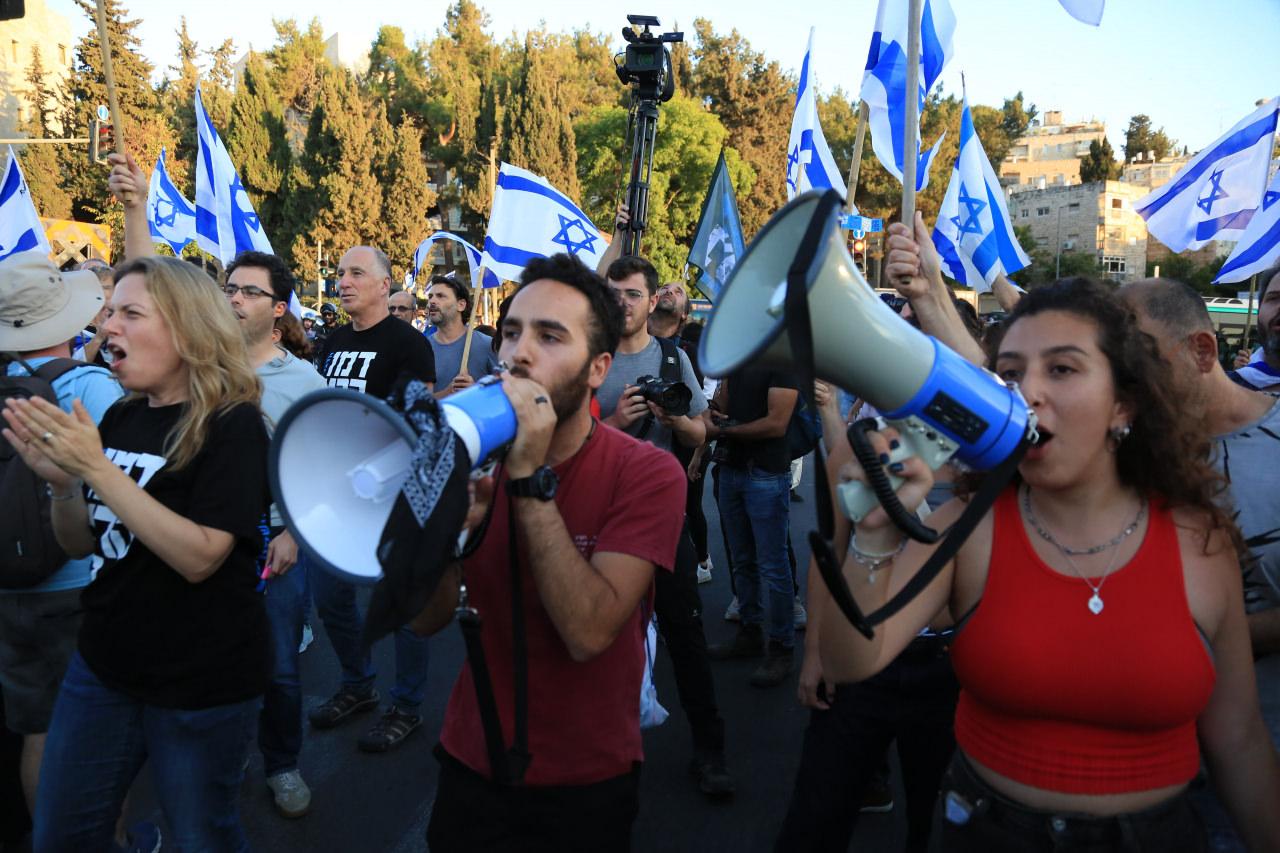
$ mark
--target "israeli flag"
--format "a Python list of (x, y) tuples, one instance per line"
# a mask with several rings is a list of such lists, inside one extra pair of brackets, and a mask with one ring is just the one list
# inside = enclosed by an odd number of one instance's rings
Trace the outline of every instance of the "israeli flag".
[(40, 251), (47, 255), (52, 251), (14, 152), (10, 146), (8, 163), (0, 187), (0, 260), (22, 251)]
[(810, 189), (835, 189), (844, 197), (846, 188), (824, 136), (819, 121), (811, 64), (813, 40), (815, 28), (811, 27), (806, 51), (801, 69), (788, 148), (786, 180), (788, 200)]
[(219, 259), (225, 267), (240, 251), (254, 250), (275, 254), (226, 149), (203, 106), (198, 84), (195, 99), (198, 147), (197, 155), (195, 212), (196, 240), (200, 248)]
[(1211, 240), (1241, 240), (1262, 200), (1280, 108), (1280, 98), (1273, 98), (1240, 121), (1225, 134), (1189, 161), (1170, 182), (1134, 203), (1135, 211), (1146, 220), (1148, 231), (1174, 252), (1199, 249)]
[[(880, 0), (860, 95), (867, 106), (874, 153), (885, 169), (902, 182), (905, 133), (905, 103), (907, 80), (907, 63), (908, 3), (903, 0)], [(926, 95), (954, 54), (952, 39), (955, 27), (955, 19), (948, 0), (926, 0), (921, 19), (919, 98), (919, 110), (923, 111)], [(929, 168), (941, 142), (941, 136), (930, 151), (919, 153), (916, 177), (916, 191), (923, 190), (927, 185)], [(918, 138), (915, 143), (916, 151), (921, 150)]]
[(429, 266), (429, 258), (432, 250), (438, 241), (445, 240), (456, 242), (463, 247), (468, 261), (472, 288), (481, 287), (481, 278), (483, 274), (483, 287), (487, 288), (500, 286), (501, 282), (492, 272), (482, 267), (481, 260), (481, 252), (463, 238), (446, 231), (437, 231), (422, 241), (414, 252), (412, 278), (415, 282), (422, 271)]
[(518, 280), (522, 270), (532, 260), (560, 253), (572, 254), (594, 271), (606, 247), (605, 240), (586, 214), (572, 201), (539, 175), (503, 162), (500, 168), (482, 255), (482, 266), (506, 280)]
[(1280, 172), (1276, 173), (1264, 193), (1260, 206), (1256, 211), (1232, 253), (1219, 272), (1213, 283), (1224, 283), (1237, 282), (1266, 270), (1280, 258)]
[(167, 172), (165, 150), (163, 147), (151, 176), (147, 202), (148, 225), (153, 241), (167, 243), (177, 256), (185, 246), (196, 239), (196, 211), (192, 203), (186, 199), (174, 184)]
[(977, 135), (966, 97), (963, 108), (960, 131), (960, 147), (947, 193), (940, 207), (933, 237), (945, 270), (955, 281), (981, 292), (989, 291), (997, 276), (1002, 273), (1006, 275), (1028, 266), (1030, 262), (1014, 235), (1003, 192)]

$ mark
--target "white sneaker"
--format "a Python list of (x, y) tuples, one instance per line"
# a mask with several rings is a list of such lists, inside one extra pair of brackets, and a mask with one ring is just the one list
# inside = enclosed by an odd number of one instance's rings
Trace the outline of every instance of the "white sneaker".
[(301, 641), (298, 650), (299, 654), (304, 653), (314, 640), (314, 634), (313, 630), (308, 622), (304, 622), (301, 633)]
[(725, 612), (724, 617), (725, 621), (736, 622), (740, 622), (740, 606), (738, 598), (735, 595)]
[(696, 574), (698, 584), (703, 584), (711, 582), (713, 565), (710, 557), (698, 566)]
[(281, 815), (287, 818), (298, 818), (308, 814), (311, 802), (311, 793), (297, 768), (279, 773), (267, 778), (266, 783), (273, 795), (275, 804)]
[(797, 629), (805, 629), (807, 625), (807, 613), (805, 607), (797, 595), (794, 600), (793, 616), (794, 626)]

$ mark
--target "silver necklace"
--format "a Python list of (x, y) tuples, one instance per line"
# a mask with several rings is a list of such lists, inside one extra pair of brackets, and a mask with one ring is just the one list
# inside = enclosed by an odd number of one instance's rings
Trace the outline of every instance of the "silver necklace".
[[(1044, 528), (1040, 525), (1031, 506), (1029, 488), (1023, 487), (1023, 507), (1032, 526), (1044, 539), (1056, 547), (1064, 557), (1075, 575), (1091, 589), (1092, 594), (1087, 603), (1087, 607), (1095, 616), (1100, 614), (1104, 608), (1104, 602), (1100, 595), (1100, 590), (1114, 569), (1120, 551), (1116, 546), (1136, 530), (1145, 514), (1146, 508), (1146, 499), (1141, 500), (1139, 509), (1134, 521), (1117, 536), (1105, 544), (1088, 549), (1073, 551), (1063, 546)], [(1072, 559), (1072, 555), (1095, 554), (1107, 548), (1115, 548), (1107, 568), (1096, 585), (1089, 580), (1078, 568)]]

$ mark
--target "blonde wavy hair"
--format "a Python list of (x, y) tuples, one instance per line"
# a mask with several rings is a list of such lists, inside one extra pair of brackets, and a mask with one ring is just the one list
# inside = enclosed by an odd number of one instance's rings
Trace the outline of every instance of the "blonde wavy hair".
[(214, 280), (193, 264), (174, 258), (151, 256), (131, 260), (116, 268), (114, 276), (117, 283), (129, 274), (138, 273), (144, 276), (148, 292), (171, 334), (177, 353), (188, 368), (188, 397), (181, 416), (166, 439), (164, 453), (172, 470), (180, 470), (192, 461), (203, 447), (216, 416), (241, 402), (260, 407), (261, 384), (250, 361), (242, 331), (223, 293)]

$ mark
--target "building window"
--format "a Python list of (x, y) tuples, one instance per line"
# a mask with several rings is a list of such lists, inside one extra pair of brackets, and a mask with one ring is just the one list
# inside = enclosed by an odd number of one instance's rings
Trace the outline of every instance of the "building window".
[(1125, 256), (1115, 256), (1107, 255), (1103, 257), (1102, 264), (1103, 270), (1106, 275), (1113, 277), (1119, 277), (1124, 275), (1127, 271), (1127, 266)]
[(1029, 209), (1023, 208), (1021, 211), (1021, 218), (1028, 218), (1029, 214)]
[(59, 43), (58, 47), (59, 55), (59, 59), (60, 65), (65, 66), (69, 63), (67, 63), (66, 46)]
[(18, 60), (18, 40), (11, 40), (11, 57), (12, 61), (16, 63)]
[(1050, 213), (1050, 207), (1038, 207), (1036, 211), (1038, 216), (1044, 216)]
[(1068, 210), (1078, 210), (1080, 206), (1080, 202), (1072, 202), (1067, 205)]
[(1123, 209), (1123, 200), (1119, 198), (1113, 198), (1110, 205), (1112, 209)]

